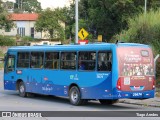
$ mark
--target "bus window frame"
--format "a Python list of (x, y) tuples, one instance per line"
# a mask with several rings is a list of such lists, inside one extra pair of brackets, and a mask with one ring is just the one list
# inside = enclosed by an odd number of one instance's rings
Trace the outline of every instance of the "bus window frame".
[[(149, 57), (150, 55), (149, 51), (147, 50), (141, 50), (140, 52), (142, 53), (140, 53), (142, 57)], [(147, 52), (148, 53), (147, 56), (143, 54), (143, 52)]]
[[(42, 67), (46, 70), (59, 70), (60, 68), (60, 51), (45, 51), (44, 54), (44, 62), (43, 66), (45, 67)], [(58, 61), (58, 68), (57, 69), (53, 68), (46, 68), (45, 64), (46, 66), (46, 53), (58, 53), (58, 55), (59, 59), (53, 61)]]
[[(101, 50), (97, 51), (97, 65), (96, 63), (97, 67), (96, 71), (99, 72), (111, 72), (112, 70), (113, 63), (112, 65), (113, 61), (113, 54), (111, 50)], [(107, 71), (101, 70), (103, 71), (97, 70), (99, 69), (98, 65), (99, 59), (99, 53), (102, 53), (105, 52), (109, 54), (111, 53), (111, 60), (109, 61), (111, 64), (111, 70), (105, 70)], [(108, 62), (107, 61), (107, 63), (108, 63)]]
[[(87, 51), (77, 51), (77, 70), (80, 72), (93, 72), (97, 71), (97, 51), (89, 50), (90, 51), (85, 50)], [(81, 52), (91, 52), (95, 53), (95, 66), (94, 70), (85, 70), (79, 69), (79, 53)], [(81, 60), (84, 61), (94, 61), (92, 60)]]
[[(18, 51), (17, 54), (16, 67), (18, 69), (29, 69), (30, 67), (30, 62), (31, 56), (31, 52), (23, 51)], [(29, 53), (29, 58), (28, 60), (29, 64), (28, 62), (28, 67), (18, 67), (18, 53)]]
[[(72, 71), (76, 71), (77, 69), (77, 61), (78, 57), (77, 59), (77, 51), (61, 51), (59, 52), (60, 54), (60, 62), (59, 69), (61, 70), (63, 70), (68, 71), (66, 70)], [(76, 55), (75, 59), (76, 58), (76, 59), (75, 61), (74, 59), (75, 63), (75, 69), (65, 69), (61, 68), (62, 61), (68, 61), (66, 62), (71, 61), (73, 61), (73, 60), (66, 60), (62, 60), (62, 53), (76, 53), (75, 55)]]
[[(6, 59), (4, 69), (4, 73), (7, 73), (5, 74), (12, 72), (16, 71), (15, 70), (16, 64), (16, 56), (11, 54), (7, 54), (6, 57)], [(8, 56), (12, 56), (13, 59), (14, 57), (14, 65), (13, 70), (9, 71), (8, 68), (9, 70), (8, 61), (10, 57)], [(11, 69), (12, 69), (12, 68), (11, 67)]]
[[(39, 70), (40, 69), (44, 69), (44, 64), (45, 51), (30, 51), (30, 56), (29, 68), (32, 69)], [(31, 58), (32, 54), (31, 53), (43, 53), (43, 60), (42, 58), (43, 62), (42, 61), (43, 65), (42, 64), (43, 67), (38, 67), (40, 68), (35, 67), (31, 67), (32, 57)], [(40, 66), (41, 66), (41, 65), (40, 64)]]

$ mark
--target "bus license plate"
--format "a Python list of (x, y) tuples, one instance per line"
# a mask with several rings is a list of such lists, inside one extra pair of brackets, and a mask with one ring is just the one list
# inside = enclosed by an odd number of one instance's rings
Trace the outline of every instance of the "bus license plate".
[(135, 97), (141, 97), (142, 95), (142, 93), (133, 93), (132, 96)]

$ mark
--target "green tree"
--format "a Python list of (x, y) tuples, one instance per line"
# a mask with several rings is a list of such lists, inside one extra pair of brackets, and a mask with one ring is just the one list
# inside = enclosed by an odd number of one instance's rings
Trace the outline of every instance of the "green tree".
[(39, 15), (38, 19), (35, 24), (35, 27), (38, 32), (43, 32), (41, 31), (48, 32), (49, 34), (50, 39), (60, 38), (62, 41), (64, 38), (64, 29), (61, 24), (61, 21), (65, 20), (64, 19), (62, 11), (63, 10), (59, 8), (53, 9), (47, 8), (46, 10), (42, 11)]
[[(160, 16), (160, 9), (156, 11), (151, 11), (146, 14), (140, 14), (138, 15), (134, 18), (128, 20), (128, 29), (121, 34), (117, 35), (117, 39), (121, 38), (124, 42), (131, 42), (138, 43), (147, 44), (151, 45), (154, 52), (154, 56), (157, 56), (155, 55), (160, 54), (160, 20), (159, 22)], [(156, 71), (157, 81), (158, 79), (160, 84), (160, 65), (158, 61), (156, 68), (157, 68)]]
[(75, 21), (75, 8), (74, 3), (75, 2), (71, 3), (70, 7), (65, 7), (63, 8), (63, 12), (62, 12), (64, 17), (65, 25), (65, 38), (67, 39), (71, 39), (69, 38), (73, 39), (74, 37), (73, 29)]
[[(102, 34), (104, 39), (108, 42), (112, 37), (114, 35), (122, 31), (123, 30), (128, 28), (128, 26), (127, 22), (128, 18), (132, 17), (144, 11), (144, 0), (97, 0), (81, 0), (80, 3), (80, 10), (79, 17), (85, 19), (87, 19), (87, 23), (89, 31), (94, 32), (96, 31), (96, 34)], [(150, 8), (153, 8), (153, 3), (157, 0), (148, 0), (147, 5), (147, 9), (150, 10)]]
[(14, 25), (13, 21), (10, 20), (10, 16), (11, 17), (7, 11), (3, 6), (3, 4), (2, 0), (0, 0), (0, 14), (1, 12), (0, 17), (0, 29), (7, 29), (7, 30), (11, 29)]
[(139, 14), (137, 17), (129, 19), (128, 22), (128, 28), (127, 30), (122, 32), (121, 34), (117, 35), (117, 39), (119, 39), (119, 38), (125, 42), (133, 42), (138, 43), (149, 44), (153, 46), (154, 52), (155, 54), (159, 54), (160, 52), (160, 21), (159, 22), (160, 14), (160, 10), (154, 11), (153, 10), (145, 14)]
[(14, 12), (18, 13), (23, 12), (30, 12), (28, 13), (36, 12), (40, 12), (42, 10), (40, 2), (39, 2), (36, 0), (16, 0), (16, 2), (14, 6)]
[[(70, 1), (71, 3), (69, 7), (64, 7), (63, 10), (63, 15), (65, 18), (65, 24), (66, 22), (65, 31), (66, 39), (70, 39), (71, 38), (74, 43), (75, 33), (75, 1), (73, 0)], [(85, 14), (84, 16), (82, 11), (85, 11), (86, 8), (82, 7), (84, 6), (79, 3), (79, 31), (82, 27), (85, 28), (88, 32), (88, 25), (87, 16), (85, 19)], [(87, 12), (86, 13), (87, 15)]]
[(0, 46), (14, 46), (16, 44), (14, 39), (13, 38), (8, 36), (4, 36), (0, 35)]
[(10, 1), (7, 1), (3, 3), (3, 7), (8, 10), (13, 10), (14, 8), (14, 3)]

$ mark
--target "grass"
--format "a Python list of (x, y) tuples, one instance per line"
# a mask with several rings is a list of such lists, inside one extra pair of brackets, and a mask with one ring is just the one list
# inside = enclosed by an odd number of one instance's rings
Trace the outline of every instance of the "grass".
[(3, 55), (2, 51), (0, 51), (0, 57), (4, 57), (4, 53)]
[[(1, 70), (4, 66), (4, 62), (2, 61), (0, 61), (0, 68)], [(0, 58), (3, 58), (4, 56), (5, 55), (1, 52), (3, 51), (0, 51)]]
[(156, 96), (155, 94), (156, 97), (160, 97), (160, 92), (156, 92)]
[(4, 63), (2, 62), (0, 62), (0, 68), (1, 70), (4, 66)]

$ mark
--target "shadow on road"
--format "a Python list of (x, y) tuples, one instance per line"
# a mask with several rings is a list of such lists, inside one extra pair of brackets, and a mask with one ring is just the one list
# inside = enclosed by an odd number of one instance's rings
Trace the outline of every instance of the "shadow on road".
[[(47, 95), (43, 95), (35, 94), (35, 96), (33, 97), (27, 97), (25, 98), (19, 97), (18, 92), (12, 91), (6, 91), (2, 90), (4, 91), (0, 91), (0, 94), (2, 94), (8, 97), (12, 97), (10, 98), (15, 97), (17, 100), (17, 98), (20, 99), (28, 99), (28, 101), (38, 101), (36, 102), (40, 101), (45, 103), (43, 104), (52, 104), (53, 102), (59, 104), (63, 105), (64, 104), (73, 107), (71, 106), (76, 107), (78, 106), (75, 106), (71, 105), (68, 98), (53, 96)], [(92, 109), (92, 107), (94, 111), (94, 109), (109, 110), (107, 109), (112, 110), (119, 110), (124, 109), (122, 110), (129, 109), (133, 109), (131, 110), (136, 109), (134, 110), (138, 109), (137, 107), (127, 106), (121, 103), (117, 103), (113, 105), (102, 105), (97, 101), (89, 101), (88, 103), (82, 106), (79, 106), (77, 107), (90, 108)]]

